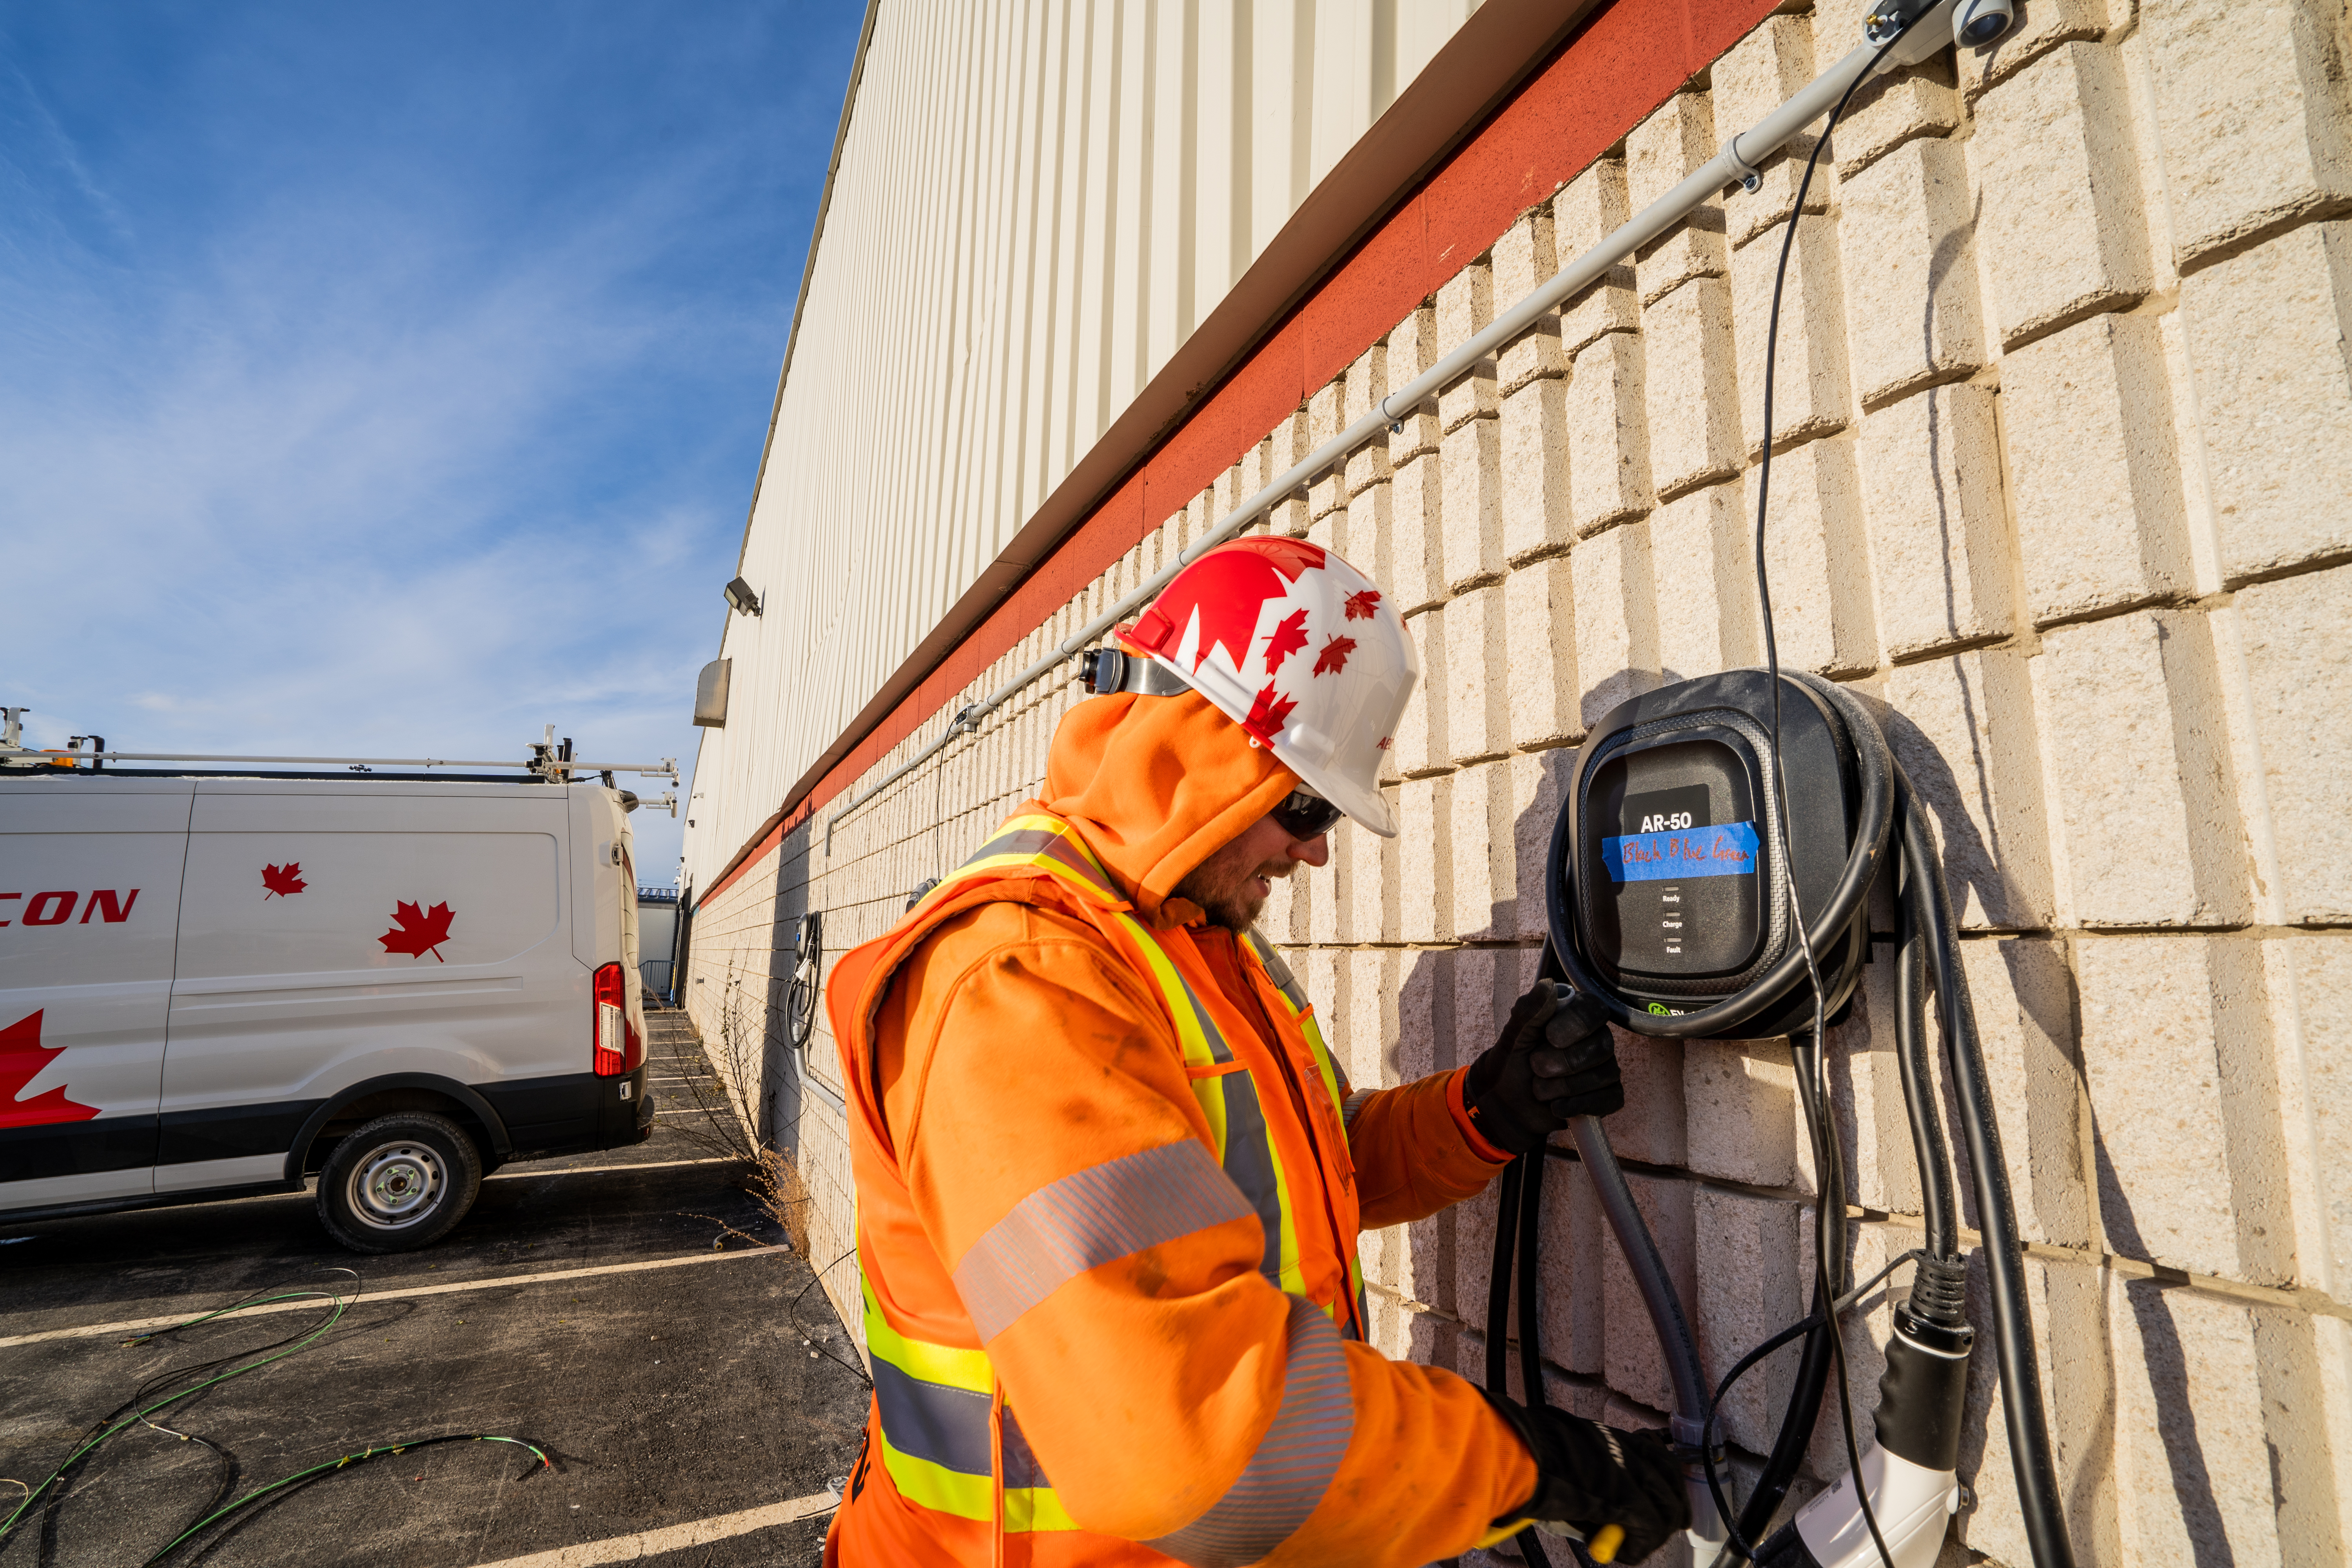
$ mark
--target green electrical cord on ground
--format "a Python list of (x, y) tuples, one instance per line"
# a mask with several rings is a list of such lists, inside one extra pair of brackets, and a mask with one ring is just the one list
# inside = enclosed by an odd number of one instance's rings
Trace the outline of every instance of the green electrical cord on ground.
[(481, 1442), (504, 1443), (524, 1447), (545, 1468), (552, 1469), (552, 1461), (545, 1452), (525, 1439), (501, 1436), (478, 1434), (455, 1434), (410, 1440), (397, 1444), (373, 1447), (325, 1461), (257, 1489), (202, 1518), (142, 1563), (142, 1567), (163, 1561), (184, 1543), (226, 1516), (276, 1492), (298, 1483), (371, 1458), (451, 1442)]
[[(337, 1325), (361, 1294), (357, 1289), (348, 1297), (320, 1290), (297, 1290), (256, 1296), (173, 1326), (121, 1342), (124, 1348), (133, 1348), (239, 1312), (279, 1302), (316, 1300), (330, 1303), (322, 1318), (306, 1330), (266, 1346), (251, 1359), (149, 1404), (148, 1395), (179, 1376), (209, 1372), (236, 1356), (172, 1369), (144, 1382), (116, 1413), (101, 1420), (76, 1449), (37, 1485), (29, 1487), (15, 1510), (0, 1521), (0, 1543), (5, 1543), (39, 1500), (106, 1442), (141, 1424), (184, 1441), (194, 1440), (220, 1451), (205, 1438), (156, 1425), (151, 1417), (166, 1408), (246, 1373), (277, 1363), (317, 1342)], [(445, 1434), (372, 1447), (309, 1467), (217, 1508), (226, 1485), (207, 1504), (208, 1510), (144, 1562), (157, 1563), (226, 1516), (299, 1483), (380, 1456), (451, 1442), (469, 1441), (507, 1443), (528, 1449), (546, 1469), (554, 1468), (547, 1453), (524, 1439), (495, 1434)]]

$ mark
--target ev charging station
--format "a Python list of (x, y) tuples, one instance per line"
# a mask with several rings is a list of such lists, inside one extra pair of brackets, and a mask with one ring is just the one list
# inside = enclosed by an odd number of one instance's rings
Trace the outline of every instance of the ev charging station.
[[(1965, 1315), (1967, 1264), (1959, 1250), (1950, 1155), (1937, 1107), (1924, 1013), (1931, 984), (1980, 1215), (2001, 1389), (2019, 1500), (2037, 1568), (2072, 1568), (2035, 1361), (2016, 1215), (1936, 847), (1877, 722), (1854, 695), (1822, 678), (1778, 669), (1764, 543), (1769, 521), (1771, 384), (1780, 302), (1777, 286), (1765, 380), (1765, 454), (1754, 540), (1768, 666), (1683, 681), (1622, 703), (1593, 725), (1570, 774), (1546, 860), (1547, 972), (1596, 1002), (1613, 1025), (1636, 1034), (1696, 1041), (1789, 1037), (1817, 1179), (1811, 1312), (1748, 1353), (1711, 1391), (1705, 1384), (1688, 1321), (1597, 1118), (1578, 1118), (1572, 1134), (1655, 1327), (1675, 1391), (1671, 1434), (1686, 1464), (1694, 1563), (1782, 1568), (1930, 1568), (1961, 1499), (1957, 1466), (1973, 1331)], [(1870, 953), (1870, 892), (1890, 875), (1898, 915), (1897, 1058), (1926, 1220), (1927, 1245), (1889, 1266), (1914, 1265), (1906, 1299), (1895, 1307), (1871, 1444), (1857, 1442), (1838, 1318), (1879, 1280), (1853, 1284), (1843, 1255), (1844, 1171), (1822, 1062), (1822, 1036), (1845, 1014)], [(1822, 144), (1860, 83), (1887, 66), (1912, 63), (1949, 41), (1975, 47), (2000, 38), (2014, 20), (2009, 0), (1890, 0), (1869, 16), (1862, 68), (1850, 57), (1807, 90), (1838, 87)], [(1717, 1402), (1761, 1358), (1801, 1338), (1803, 1360), (1770, 1457), (1736, 1521), (1723, 1493), (1714, 1432)], [(1539, 1149), (1506, 1173), (1496, 1227), (1489, 1323), (1507, 1321), (1517, 1254), (1524, 1389), (1542, 1398), (1534, 1255), (1545, 1154)], [(1851, 1468), (1779, 1531), (1759, 1541), (1788, 1492), (1833, 1376)], [(1487, 1386), (1505, 1388), (1507, 1347), (1500, 1332), (1488, 1337)], [(1580, 1561), (1605, 1560), (1614, 1544), (1570, 1540)], [(1538, 1530), (1518, 1538), (1529, 1563), (1548, 1562)]]

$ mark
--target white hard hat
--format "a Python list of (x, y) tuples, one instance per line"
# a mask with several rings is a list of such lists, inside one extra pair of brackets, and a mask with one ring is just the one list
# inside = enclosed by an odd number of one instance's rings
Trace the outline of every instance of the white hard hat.
[(1218, 545), (1182, 569), (1120, 640), (1207, 698), (1315, 791), (1373, 833), (1395, 837), (1398, 825), (1378, 782), (1398, 723), (1421, 669), (1408, 628), (1369, 578), (1337, 555), (1307, 542), (1255, 535)]

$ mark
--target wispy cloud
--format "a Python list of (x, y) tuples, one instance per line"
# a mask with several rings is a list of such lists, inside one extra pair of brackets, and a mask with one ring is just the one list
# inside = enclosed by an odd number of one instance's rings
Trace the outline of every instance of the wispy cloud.
[[(305, 131), (300, 98), (256, 110), (235, 100), (238, 78), (205, 53), (237, 49), (237, 32), (190, 40), (189, 82), (160, 97), (181, 119), (145, 129), (205, 143), (203, 169), (247, 147), (279, 172), (268, 182), (200, 174), (205, 201), (185, 201), (173, 176), (188, 163), (118, 132), (96, 150), (45, 79), (103, 72), (109, 37), (0, 36), (0, 178), (10, 190), (0, 237), (0, 564), (20, 628), (0, 667), (0, 689), (36, 709), (27, 729), (43, 744), (94, 731), (126, 749), (515, 756), (547, 721), (601, 755), (690, 754), (685, 708), (719, 616), (826, 144), (847, 60), (848, 28), (827, 54), (780, 36), (725, 80), (645, 63), (642, 97), (603, 110), (643, 127), (605, 161), (531, 179), (532, 153), (486, 141), (478, 123), (425, 134), (402, 118), (295, 158), (278, 143)], [(668, 30), (644, 26), (603, 42), (575, 35), (555, 65), (520, 47), (508, 67), (515, 97), (489, 132), (542, 144), (584, 75), (632, 80), (627, 55)], [(438, 65), (428, 47), (382, 72), (388, 104), (429, 95)], [(648, 871), (675, 858), (676, 831), (641, 816)], [(265, 31), (281, 13), (265, 5), (236, 16)]]

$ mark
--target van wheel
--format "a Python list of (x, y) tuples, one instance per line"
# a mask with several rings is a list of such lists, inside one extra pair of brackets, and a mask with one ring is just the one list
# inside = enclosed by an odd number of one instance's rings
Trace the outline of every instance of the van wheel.
[(320, 1173), (316, 1201), (322, 1224), (332, 1237), (345, 1247), (365, 1253), (389, 1253), (425, 1247), (442, 1238), (471, 1208), (482, 1181), (479, 1156), (471, 1139), (447, 1118), (408, 1110), (378, 1117), (340, 1140)]

